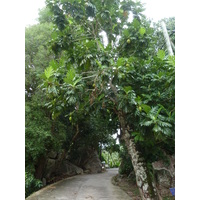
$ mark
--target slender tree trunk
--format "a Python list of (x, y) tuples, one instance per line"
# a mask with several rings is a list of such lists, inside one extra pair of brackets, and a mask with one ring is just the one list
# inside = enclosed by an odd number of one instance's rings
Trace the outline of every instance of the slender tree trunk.
[(139, 153), (136, 148), (136, 146), (133, 139), (130, 138), (130, 135), (127, 129), (126, 128), (126, 124), (124, 119), (123, 116), (119, 116), (119, 120), (121, 125), (122, 133), (122, 137), (120, 138), (124, 140), (129, 153), (131, 157), (132, 164), (135, 172), (136, 178), (136, 182), (139, 189), (142, 200), (158, 200), (160, 199), (156, 191), (155, 185), (151, 179), (150, 175), (149, 175), (145, 165), (140, 157)]
[(174, 55), (174, 53), (173, 53), (170, 41), (168, 33), (166, 27), (165, 23), (163, 21), (161, 22), (163, 33), (165, 40), (169, 55)]

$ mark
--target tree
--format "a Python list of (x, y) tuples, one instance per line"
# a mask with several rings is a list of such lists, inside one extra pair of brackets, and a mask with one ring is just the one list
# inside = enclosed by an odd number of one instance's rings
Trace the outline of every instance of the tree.
[(53, 124), (58, 128), (52, 135), (52, 124), (51, 113), (47, 109), (45, 105), (47, 102), (43, 91), (41, 91), (38, 87), (42, 82), (40, 77), (43, 73), (44, 69), (48, 66), (50, 61), (54, 58), (54, 54), (52, 52), (48, 43), (51, 38), (51, 33), (53, 27), (51, 23), (44, 23), (31, 26), (26, 28), (25, 33), (25, 93), (26, 97), (25, 112), (25, 157), (26, 183), (25, 187), (26, 195), (27, 196), (42, 186), (41, 179), (42, 169), (41, 171), (40, 166), (44, 167), (46, 155), (52, 150), (60, 150), (66, 138), (66, 132), (65, 134), (66, 126), (61, 122), (57, 122)]
[[(136, 176), (136, 181), (139, 188), (142, 199), (157, 199), (159, 194), (157, 194), (154, 181), (151, 175), (151, 170), (150, 163), (164, 156), (165, 152), (172, 154), (174, 153), (174, 119), (175, 113), (174, 106), (174, 74), (175, 60), (174, 56), (165, 55), (164, 51), (158, 49), (158, 38), (156, 35), (158, 31), (150, 26), (150, 22), (142, 14), (143, 8), (140, 2), (114, 0), (110, 1), (85, 1), (81, 0), (67, 1), (59, 0), (55, 1), (47, 0), (47, 5), (53, 14), (53, 21), (57, 26), (52, 35), (52, 49), (59, 57), (50, 63), (49, 67), (45, 69), (41, 88), (46, 91), (47, 98), (49, 99), (48, 107), (52, 113), (54, 120), (68, 110), (68, 117), (72, 112), (73, 114), (69, 120), (76, 125), (82, 124), (81, 115), (85, 118), (104, 112), (106, 117), (105, 118), (110, 119), (117, 123), (116, 128), (120, 128), (121, 132), (120, 136), (124, 141), (130, 155), (132, 163)], [(103, 41), (100, 35), (103, 30), (106, 34), (108, 39), (108, 45), (104, 47)], [(129, 23), (128, 18), (129, 13), (132, 13), (134, 17), (133, 21)], [(88, 125), (92, 127), (93, 122)], [(108, 108), (109, 112), (105, 112)], [(76, 118), (72, 116), (80, 116)]]
[(41, 82), (39, 75), (41, 75), (46, 67), (49, 65), (49, 61), (53, 59), (54, 57), (49, 47), (48, 42), (51, 38), (52, 24), (44, 23), (45, 24), (40, 24), (34, 25), (30, 27), (27, 27), (25, 31), (25, 83), (26, 97), (30, 97), (35, 92), (37, 87)]

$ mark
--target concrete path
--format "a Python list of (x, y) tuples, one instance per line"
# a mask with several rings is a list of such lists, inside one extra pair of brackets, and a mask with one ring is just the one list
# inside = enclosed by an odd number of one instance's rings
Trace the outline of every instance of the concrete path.
[(132, 198), (130, 197), (122, 190), (117, 186), (114, 186), (111, 182), (111, 178), (118, 173), (118, 169), (108, 169), (107, 172), (98, 174), (79, 175), (62, 180), (54, 184), (48, 186), (38, 191), (27, 198), (26, 200), (131, 200)]

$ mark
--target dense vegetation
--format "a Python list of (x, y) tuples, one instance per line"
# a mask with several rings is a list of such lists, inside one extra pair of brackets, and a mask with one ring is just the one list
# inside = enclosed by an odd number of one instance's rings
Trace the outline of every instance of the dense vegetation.
[[(143, 8), (141, 3), (127, 0), (122, 1), (116, 0), (93, 1), (75, 0), (46, 0), (47, 8), (40, 11), (39, 24), (26, 28), (26, 36), (25, 40), (26, 48), (25, 56), (26, 60), (26, 80), (25, 84), (26, 104), (26, 150), (26, 196), (41, 186), (41, 182), (38, 178), (37, 167), (51, 149), (58, 152), (64, 149), (71, 152), (71, 156), (76, 155), (78, 147), (85, 146), (95, 148), (98, 152), (102, 152), (102, 147), (106, 147), (102, 154), (104, 161), (114, 152), (118, 152), (124, 163), (122, 170), (127, 173), (133, 169), (137, 172), (137, 167), (138, 162), (142, 163), (148, 180), (142, 180), (142, 186), (148, 182), (148, 188), (146, 192), (139, 185), (141, 196), (147, 194), (152, 200), (158, 195), (153, 192), (151, 163), (174, 153), (175, 125), (175, 57), (168, 54), (162, 32), (159, 23), (152, 23), (142, 14)], [(175, 43), (174, 18), (165, 19), (172, 43)], [(119, 129), (120, 131), (119, 137), (121, 147), (114, 142), (112, 136)], [(102, 31), (106, 34), (108, 41), (107, 45), (103, 42)], [(118, 159), (112, 161), (112, 166), (119, 166)], [(134, 16), (131, 22), (127, 19), (131, 12)], [(133, 153), (139, 154), (139, 160), (135, 160)], [(118, 157), (118, 153), (114, 153), (110, 158)], [(141, 180), (138, 174), (137, 180)]]

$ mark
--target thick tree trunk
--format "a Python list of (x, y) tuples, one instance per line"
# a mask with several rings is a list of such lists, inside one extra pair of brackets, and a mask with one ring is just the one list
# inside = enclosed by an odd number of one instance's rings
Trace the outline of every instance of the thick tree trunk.
[(130, 138), (130, 135), (127, 129), (126, 130), (126, 126), (124, 118), (121, 116), (119, 116), (119, 120), (121, 125), (122, 133), (122, 137), (120, 138), (124, 140), (129, 153), (131, 157), (132, 164), (135, 172), (136, 178), (136, 182), (139, 189), (142, 200), (159, 200), (160, 198), (157, 193), (156, 190), (155, 185), (152, 181), (150, 176), (149, 175), (145, 165), (140, 157), (139, 153), (136, 148), (136, 146), (133, 139)]

